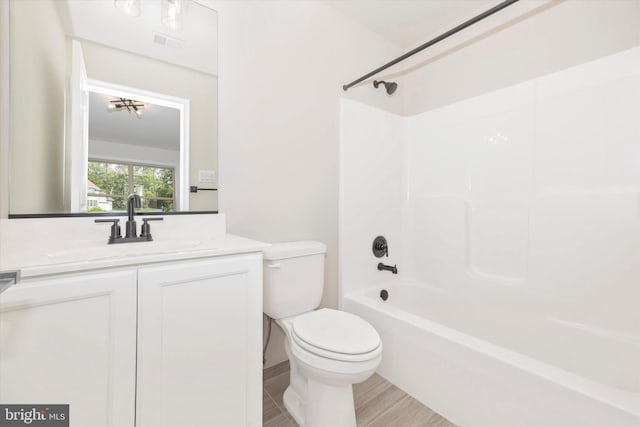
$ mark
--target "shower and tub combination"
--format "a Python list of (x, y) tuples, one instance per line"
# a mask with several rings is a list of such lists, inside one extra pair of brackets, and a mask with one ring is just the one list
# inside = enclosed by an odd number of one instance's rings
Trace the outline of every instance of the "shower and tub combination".
[[(460, 426), (527, 426), (636, 427), (640, 425), (640, 112), (640, 46), (613, 55), (412, 116), (405, 117), (343, 98), (341, 109), (340, 296), (342, 308), (367, 320), (379, 332), (385, 349), (378, 373)], [(384, 235), (388, 244), (380, 259), (371, 252), (374, 237)], [(398, 275), (376, 268), (380, 264), (397, 266)]]

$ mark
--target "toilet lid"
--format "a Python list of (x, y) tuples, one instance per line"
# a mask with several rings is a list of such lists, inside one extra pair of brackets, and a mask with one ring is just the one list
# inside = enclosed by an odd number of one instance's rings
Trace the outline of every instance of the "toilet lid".
[(321, 309), (296, 317), (293, 321), (292, 330), (294, 338), (298, 343), (307, 350), (317, 354), (324, 355), (330, 353), (329, 357), (349, 361), (350, 357), (340, 357), (340, 355), (349, 356), (365, 355), (375, 351), (380, 347), (380, 338), (377, 332), (369, 323), (357, 316), (341, 311), (329, 309)]

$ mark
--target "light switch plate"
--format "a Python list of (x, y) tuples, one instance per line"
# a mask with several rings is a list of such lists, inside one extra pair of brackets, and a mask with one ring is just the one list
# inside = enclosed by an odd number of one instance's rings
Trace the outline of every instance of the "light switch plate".
[(216, 176), (215, 171), (205, 170), (199, 170), (198, 173), (198, 181), (202, 183), (215, 183), (216, 181)]

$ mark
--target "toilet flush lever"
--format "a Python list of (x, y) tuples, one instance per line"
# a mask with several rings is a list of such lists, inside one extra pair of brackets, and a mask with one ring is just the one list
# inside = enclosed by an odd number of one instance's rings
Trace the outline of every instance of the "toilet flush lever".
[(272, 269), (278, 269), (282, 266), (281, 265), (280, 263), (275, 263), (271, 264), (267, 264), (266, 267)]

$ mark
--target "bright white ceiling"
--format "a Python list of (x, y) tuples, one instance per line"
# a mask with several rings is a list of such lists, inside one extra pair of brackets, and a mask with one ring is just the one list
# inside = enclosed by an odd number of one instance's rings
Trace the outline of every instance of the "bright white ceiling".
[[(132, 51), (167, 60), (164, 55), (171, 57), (171, 62), (175, 62), (177, 52), (173, 49), (151, 44), (153, 30), (178, 38), (188, 40), (194, 35), (194, 42), (185, 43), (187, 47), (195, 48), (196, 54), (190, 59), (187, 51), (181, 59), (183, 65), (210, 72), (217, 67), (217, 55), (201, 55), (211, 49), (195, 44), (196, 39), (205, 40), (213, 46), (217, 45), (217, 19), (214, 12), (199, 4), (190, 2), (192, 22), (185, 22), (185, 30), (172, 33), (160, 25), (160, 0), (142, 0), (142, 15), (136, 19), (127, 17), (113, 7), (113, 0), (68, 0), (69, 13), (73, 33), (77, 36)], [(328, 4), (356, 22), (362, 25), (403, 49), (410, 49), (482, 12), (497, 4), (500, 0), (323, 0)], [(141, 121), (126, 112), (110, 113), (106, 110), (107, 99), (103, 95), (91, 94), (90, 115), (93, 124), (90, 129), (92, 139), (147, 145), (168, 149), (178, 149), (179, 127), (173, 124), (178, 120), (177, 110), (152, 105), (144, 111)], [(127, 141), (122, 140), (123, 135), (128, 135)], [(199, 12), (200, 8), (207, 13)]]
[[(161, 0), (141, 0), (141, 16), (130, 17), (115, 8), (113, 0), (68, 0), (56, 3), (67, 33), (77, 38), (84, 39), (210, 74), (217, 75), (217, 12), (195, 1), (186, 2), (182, 29), (175, 31), (166, 28), (161, 22)], [(89, 111), (89, 139), (179, 151), (180, 133), (179, 110), (147, 104), (140, 119), (126, 112), (108, 112), (106, 107), (112, 97), (91, 92)], [(180, 42), (178, 47), (159, 44), (153, 41), (156, 34), (167, 36)]]
[(348, 17), (364, 26), (403, 49), (411, 49), (448, 30), (499, 3), (497, 0), (323, 0), (328, 4), (341, 12)]
[[(164, 26), (161, 22), (161, 0), (142, 0), (140, 16), (130, 17), (114, 7), (114, 0), (68, 0), (60, 3), (60, 13), (65, 16), (62, 21), (69, 24), (68, 32), (73, 36), (193, 69), (217, 75), (217, 12), (201, 4), (191, 1), (185, 2), (183, 29), (175, 31)], [(156, 34), (176, 41), (176, 46), (162, 45), (154, 41)]]
[(179, 110), (145, 103), (145, 107), (142, 111), (142, 116), (139, 120), (134, 114), (124, 111), (108, 112), (107, 107), (109, 101), (116, 98), (110, 96), (91, 92), (90, 96), (89, 117), (89, 139), (94, 140), (114, 142), (123, 144), (136, 145), (176, 151), (180, 151), (180, 119)]

